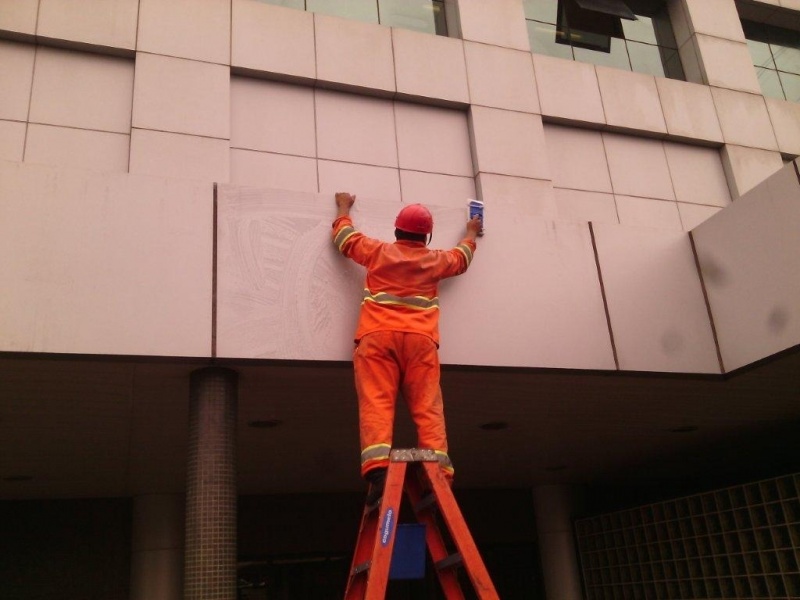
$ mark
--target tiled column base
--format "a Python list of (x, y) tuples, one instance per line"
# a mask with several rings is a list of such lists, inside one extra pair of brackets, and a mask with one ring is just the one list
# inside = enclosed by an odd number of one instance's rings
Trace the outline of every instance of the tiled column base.
[(182, 583), (184, 555), (184, 518), (185, 500), (182, 494), (155, 494), (134, 496), (131, 568), (131, 583), (130, 600), (179, 600), (182, 596)]
[(234, 371), (218, 368), (208, 368), (192, 372), (190, 386), (189, 446), (186, 509), (186, 532), (184, 594), (185, 600), (236, 600), (236, 579), (237, 548), (236, 543), (236, 510), (237, 502), (236, 479), (235, 440), (237, 393), (237, 375)]
[(537, 532), (546, 594), (546, 598), (556, 598), (562, 600), (582, 600), (583, 596), (572, 529), (572, 505), (574, 501), (574, 492), (570, 487), (562, 485), (544, 485), (533, 488), (534, 509), (536, 514)]

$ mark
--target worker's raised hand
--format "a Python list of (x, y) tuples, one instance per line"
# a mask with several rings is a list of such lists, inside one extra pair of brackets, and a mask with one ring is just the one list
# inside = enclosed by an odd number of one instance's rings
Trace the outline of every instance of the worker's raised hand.
[(482, 221), (479, 216), (475, 216), (467, 222), (466, 228), (468, 237), (472, 238), (474, 241), (478, 236), (482, 229)]
[(356, 196), (348, 193), (339, 192), (335, 194), (335, 200), (338, 208), (348, 208), (352, 207), (355, 201)]

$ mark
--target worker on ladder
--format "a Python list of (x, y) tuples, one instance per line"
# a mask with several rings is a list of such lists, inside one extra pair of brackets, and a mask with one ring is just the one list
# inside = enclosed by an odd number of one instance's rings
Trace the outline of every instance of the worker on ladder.
[(355, 382), (359, 405), (361, 456), (361, 474), (379, 493), (383, 488), (391, 450), (395, 405), (398, 389), (402, 392), (417, 430), (419, 447), (435, 450), (442, 473), (451, 483), (454, 471), (448, 452), (440, 381), (438, 320), (439, 316), (438, 281), (464, 273), (471, 263), (482, 224), (479, 217), (467, 221), (465, 237), (452, 250), (432, 250), (427, 248), (433, 228), (433, 219), (429, 210), (419, 203), (406, 206), (398, 213), (395, 223), (395, 243), (389, 243), (367, 237), (354, 228), (349, 212), (357, 197), (348, 193), (336, 193), (337, 217), (333, 224), (333, 241), (341, 253), (367, 269), (364, 293), (355, 339), (354, 364)]

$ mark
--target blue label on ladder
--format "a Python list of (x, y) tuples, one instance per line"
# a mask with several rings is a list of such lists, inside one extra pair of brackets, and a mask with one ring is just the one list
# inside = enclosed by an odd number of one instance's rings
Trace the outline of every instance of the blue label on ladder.
[(389, 508), (385, 514), (380, 529), (381, 543), (383, 547), (387, 546), (391, 538), (394, 528), (394, 508)]

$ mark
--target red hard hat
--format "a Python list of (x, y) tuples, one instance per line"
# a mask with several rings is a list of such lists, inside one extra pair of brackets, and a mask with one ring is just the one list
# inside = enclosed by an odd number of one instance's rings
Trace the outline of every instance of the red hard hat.
[(410, 233), (419, 234), (431, 234), (433, 227), (433, 219), (429, 210), (424, 206), (420, 204), (413, 204), (405, 207), (398, 213), (395, 223), (395, 227), (400, 230)]

